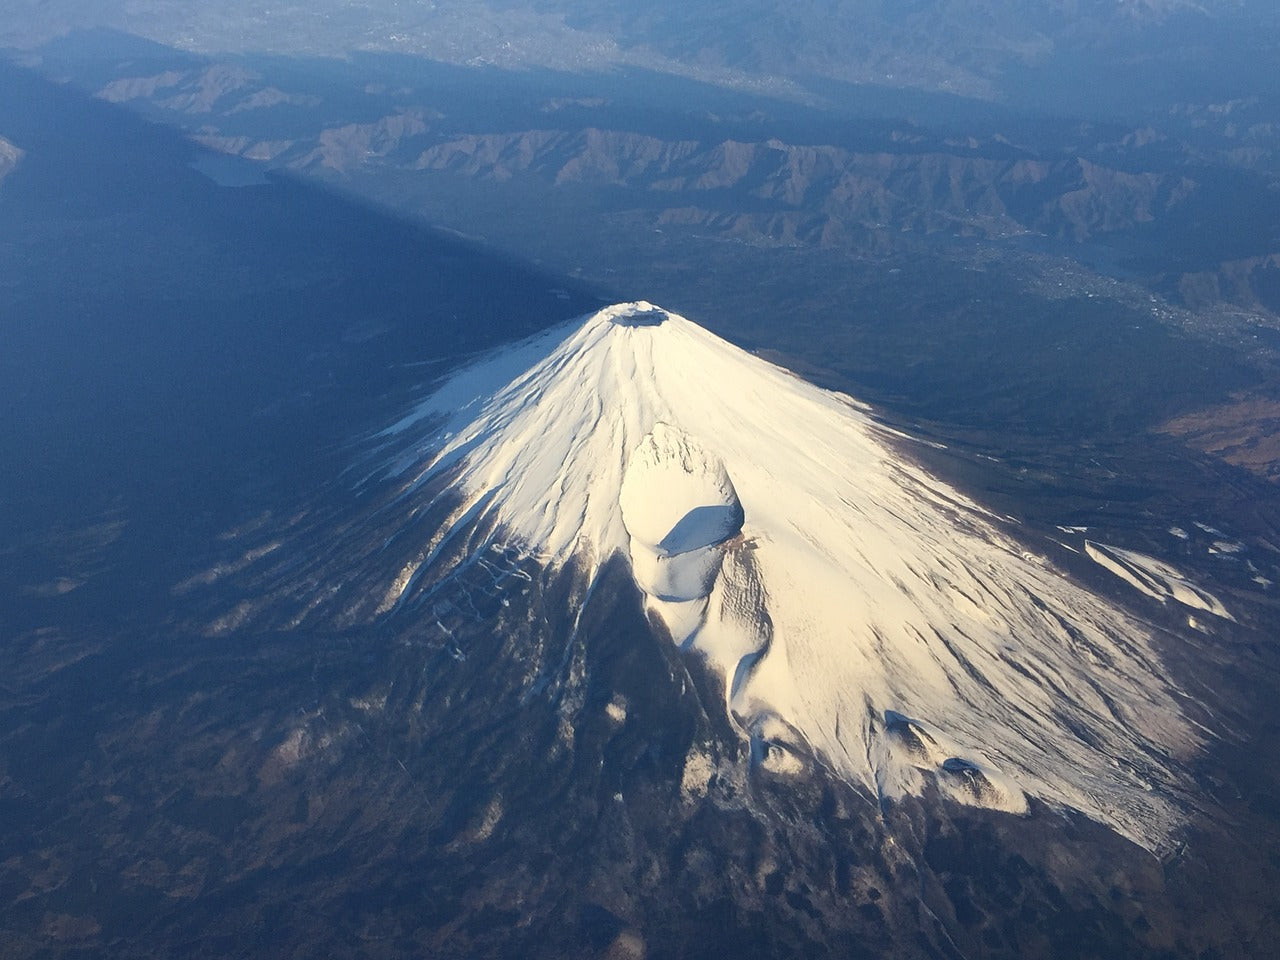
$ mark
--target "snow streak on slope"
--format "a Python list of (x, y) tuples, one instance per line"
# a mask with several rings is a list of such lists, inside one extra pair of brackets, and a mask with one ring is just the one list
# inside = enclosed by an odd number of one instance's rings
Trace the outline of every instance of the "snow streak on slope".
[(1086, 555), (1139, 591), (1162, 602), (1172, 599), (1188, 607), (1206, 611), (1224, 619), (1235, 620), (1217, 597), (1194, 584), (1175, 568), (1154, 558), (1138, 552), (1085, 540)]
[(1147, 846), (1160, 846), (1179, 817), (1179, 764), (1198, 742), (1154, 656), (1146, 629), (1119, 609), (1074, 584), (1001, 534), (993, 517), (895, 450), (895, 440), (848, 397), (818, 389), (673, 314), (639, 303), (618, 305), (487, 357), (453, 377), (385, 435), (404, 451), (393, 467), (416, 514), (428, 486), (444, 479), (461, 501), (441, 530), (391, 586), (384, 607), (393, 606), (444, 543), (471, 529), (512, 542), (553, 568), (577, 562), (590, 574), (616, 553), (630, 559), (638, 584), (675, 641), (704, 655), (724, 676), (727, 707), (765, 764), (792, 770), (806, 751), (882, 798), (920, 791), (928, 780), (957, 801), (1022, 812), (1026, 792), (1082, 810)]

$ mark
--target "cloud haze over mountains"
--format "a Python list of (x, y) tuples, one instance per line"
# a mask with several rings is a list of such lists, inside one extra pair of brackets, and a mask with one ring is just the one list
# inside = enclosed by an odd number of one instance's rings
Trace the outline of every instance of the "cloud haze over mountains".
[[(710, 0), (618, 4), (588, 0), (445, 0), (429, 4), (377, 2), (356, 5), (328, 0), (303, 5), (227, 0), (210, 4), (61, 0), (15, 0), (0, 31), (0, 45), (30, 46), (72, 29), (111, 27), (182, 48), (210, 52), (249, 51), (334, 55), (360, 50), (422, 55), (449, 62), (585, 70), (627, 65), (798, 95), (807, 87), (822, 93), (823, 81), (866, 83), (983, 98), (1052, 103), (1126, 102), (1141, 91), (1108, 89), (1118, 83), (1173, 87), (1193, 77), (1230, 86), (1234, 77), (1264, 78), (1280, 18), (1274, 5), (1253, 0), (909, 0), (805, 0), (781, 5), (757, 0), (726, 6)], [(1084, 100), (1071, 87), (1082, 84), (1087, 88)], [(1238, 57), (1223, 57), (1226, 47), (1235, 47)]]

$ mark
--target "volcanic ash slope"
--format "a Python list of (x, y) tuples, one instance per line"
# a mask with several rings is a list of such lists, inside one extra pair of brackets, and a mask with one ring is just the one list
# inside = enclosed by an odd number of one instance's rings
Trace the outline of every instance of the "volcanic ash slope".
[(676, 642), (705, 656), (724, 677), (727, 708), (766, 765), (793, 770), (810, 751), (836, 773), (883, 799), (921, 790), (928, 779), (957, 802), (1025, 812), (1027, 793), (1079, 809), (1148, 847), (1162, 847), (1179, 818), (1179, 760), (1198, 746), (1198, 736), (1179, 710), (1142, 625), (1113, 605), (1074, 584), (1002, 534), (989, 514), (896, 451), (888, 434), (848, 397), (816, 388), (679, 317), (643, 302), (616, 305), (481, 359), (448, 380), (384, 436), (401, 451), (390, 469), (404, 484), (403, 500), (416, 514), (441, 480), (462, 500), (442, 529), (390, 586), (384, 609), (399, 603), (445, 542), (481, 529), (476, 555), (502, 540), (555, 569), (574, 561), (591, 574), (616, 553), (629, 559), (637, 584)]

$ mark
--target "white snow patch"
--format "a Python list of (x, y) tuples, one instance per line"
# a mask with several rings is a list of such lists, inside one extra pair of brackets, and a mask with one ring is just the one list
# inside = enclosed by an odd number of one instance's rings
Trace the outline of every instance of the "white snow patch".
[[(420, 493), (431, 480), (445, 476), (461, 502), (423, 550), (424, 563), (458, 529), (482, 520), (551, 568), (580, 564), (589, 588), (601, 564), (614, 555), (630, 558), (635, 578), (675, 641), (703, 655), (723, 676), (728, 710), (773, 766), (797, 768), (792, 745), (881, 796), (919, 787), (927, 776), (956, 799), (1014, 811), (1025, 810), (1025, 792), (1077, 808), (1149, 847), (1158, 847), (1180, 816), (1178, 761), (1200, 746), (1200, 734), (1182, 715), (1142, 623), (1078, 586), (1003, 534), (995, 517), (900, 453), (893, 438), (851, 399), (818, 388), (679, 317), (642, 302), (615, 305), (483, 358), (456, 375), (382, 435), (404, 451), (386, 469), (402, 479), (405, 501), (415, 514), (427, 508)], [(1169, 571), (1108, 554), (1136, 582), (1210, 610), (1222, 606)], [(885, 716), (910, 717), (941, 746), (922, 764), (907, 756)], [(711, 760), (698, 754), (686, 762), (686, 792), (706, 790)], [(417, 568), (402, 571), (386, 594), (392, 605), (412, 587)]]
[(740, 529), (743, 517), (737, 494), (722, 462), (695, 440), (669, 424), (658, 422), (631, 453), (619, 493), (619, 505), (624, 523), (632, 539), (665, 558), (723, 542)]
[(662, 618), (676, 643), (683, 643), (696, 632), (705, 620), (707, 602), (720, 571), (723, 553), (721, 545), (740, 530), (744, 514), (724, 464), (692, 438), (666, 423), (658, 423), (629, 457), (619, 493), (619, 508), (630, 537), (629, 549), (635, 581), (652, 601), (650, 608)]
[(1020, 815), (1028, 812), (1028, 803), (1022, 790), (990, 761), (974, 758), (974, 751), (966, 752), (944, 734), (893, 710), (886, 710), (883, 716), (883, 733), (876, 741), (878, 783), (881, 797), (893, 798), (918, 792), (922, 773), (932, 776), (941, 791), (955, 801), (968, 805), (1002, 810)]
[(1139, 591), (1162, 602), (1171, 599), (1191, 608), (1203, 610), (1228, 620), (1235, 620), (1217, 597), (1194, 584), (1183, 574), (1169, 564), (1141, 553), (1086, 540), (1085, 551), (1089, 557)]

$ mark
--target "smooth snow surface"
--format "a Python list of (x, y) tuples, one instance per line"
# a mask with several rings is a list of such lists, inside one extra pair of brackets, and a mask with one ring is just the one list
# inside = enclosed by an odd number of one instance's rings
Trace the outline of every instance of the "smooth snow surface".
[(447, 525), (389, 588), (392, 605), (444, 539), (479, 520), (553, 569), (574, 561), (591, 576), (612, 555), (628, 557), (639, 585), (675, 640), (704, 655), (724, 677), (726, 703), (761, 764), (776, 771), (800, 770), (805, 753), (884, 800), (933, 785), (958, 801), (1023, 813), (1028, 793), (1079, 809), (1151, 848), (1160, 846), (1179, 817), (1179, 759), (1198, 746), (1198, 737), (1180, 712), (1142, 626), (1115, 606), (1072, 583), (1000, 532), (994, 517), (899, 453), (900, 443), (847, 397), (822, 390), (649, 303), (620, 304), (490, 355), (451, 378), (384, 436), (406, 451), (394, 465), (410, 502), (440, 477), (463, 499)]

